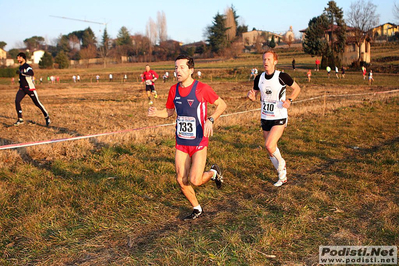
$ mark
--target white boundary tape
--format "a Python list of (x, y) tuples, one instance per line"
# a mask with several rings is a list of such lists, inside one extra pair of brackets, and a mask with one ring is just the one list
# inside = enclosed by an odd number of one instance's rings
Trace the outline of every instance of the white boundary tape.
[(1, 146), (0, 145), (0, 150), (11, 149), (25, 147), (34, 146), (38, 145), (54, 143), (68, 141), (84, 139), (97, 137), (101, 136), (112, 135), (116, 134), (129, 132), (147, 129), (153, 128), (164, 127), (174, 125), (174, 123), (170, 123), (172, 124), (167, 124), (151, 126), (144, 127), (138, 128), (130, 129), (119, 131), (103, 133), (88, 135), (75, 137), (58, 139), (48, 140), (35, 142), (12, 144)]
[[(142, 130), (146, 129), (163, 127), (176, 125), (174, 122), (169, 124), (164, 124), (144, 127), (112, 132), (102, 133), (82, 136), (67, 138), (49, 140), (34, 142), (12, 144), (0, 146), (0, 150), (14, 149), (17, 148), (27, 147), (39, 145), (48, 144), (60, 142), (77, 140), (84, 139), (93, 138), (101, 136), (111, 135), (130, 132)], [(340, 95), (326, 95), (326, 97), (344, 97), (351, 96), (372, 95), (399, 92), (399, 90), (391, 90), (389, 91), (385, 91), (369, 93), (348, 94)], [(225, 117), (235, 115), (247, 113), (260, 110), (260, 108), (244, 111), (221, 115), (221, 117)], [(295, 101), (295, 103), (299, 103), (319, 99), (325, 97), (324, 95), (301, 100)]]

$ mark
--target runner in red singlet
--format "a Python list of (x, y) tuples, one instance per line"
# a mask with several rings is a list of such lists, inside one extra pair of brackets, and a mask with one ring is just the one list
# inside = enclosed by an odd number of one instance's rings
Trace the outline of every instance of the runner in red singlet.
[[(226, 109), (226, 104), (212, 89), (209, 85), (200, 82), (193, 79), (192, 75), (194, 71), (194, 62), (191, 57), (184, 55), (179, 55), (175, 61), (175, 71), (177, 74), (177, 84), (173, 85), (170, 89), (166, 105), (166, 109), (158, 110), (154, 107), (149, 108), (148, 116), (167, 118), (177, 113), (176, 124), (176, 144), (175, 163), (177, 180), (183, 193), (193, 207), (192, 213), (183, 219), (186, 220), (192, 220), (197, 218), (204, 213), (197, 199), (192, 185), (197, 186), (202, 185), (213, 179), (219, 189), (223, 181), (220, 169), (215, 163), (208, 172), (204, 172), (207, 157), (208, 141), (209, 136), (213, 136), (213, 124)], [(212, 115), (207, 116), (207, 103), (214, 104), (216, 108)]]

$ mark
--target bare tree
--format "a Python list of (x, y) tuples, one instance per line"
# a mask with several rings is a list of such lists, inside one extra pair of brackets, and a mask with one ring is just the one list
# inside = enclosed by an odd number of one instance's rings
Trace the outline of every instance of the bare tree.
[(377, 6), (370, 1), (369, 0), (366, 4), (364, 0), (359, 0), (351, 3), (349, 12), (347, 14), (347, 22), (349, 26), (354, 27), (355, 41), (357, 47), (359, 52), (358, 61), (359, 62), (361, 58), (361, 52), (360, 47), (366, 37), (366, 33), (374, 27), (378, 25), (379, 21), (379, 14), (376, 14), (376, 10)]
[(97, 54), (97, 50), (95, 45), (91, 44), (89, 44), (86, 48), (82, 48), (80, 51), (80, 55), (81, 59), (83, 59), (87, 64), (87, 69), (89, 66), (89, 61), (91, 58), (95, 58)]
[(69, 45), (71, 50), (74, 50), (79, 51), (81, 47), (80, 41), (79, 39), (76, 35), (72, 34), (69, 37)]
[(146, 35), (150, 40), (153, 45), (155, 45), (157, 41), (158, 33), (157, 29), (157, 25), (151, 17), (150, 16), (148, 23), (147, 21), (146, 30)]
[(81, 48), (81, 44), (79, 38), (74, 34), (69, 34), (71, 35), (67, 36), (68, 40), (69, 51), (68, 54), (69, 58), (74, 59), (79, 59), (79, 58), (78, 54)]
[(150, 17), (148, 22), (146, 26), (146, 34), (147, 38), (151, 41), (150, 46), (148, 51), (149, 61), (152, 61), (152, 55), (153, 47), (156, 43), (158, 35), (157, 26), (153, 19)]
[(136, 33), (133, 37), (132, 35), (133, 49), (133, 53), (136, 58), (136, 60), (141, 62), (146, 61), (145, 59), (145, 55), (150, 49), (151, 43), (148, 37), (141, 35), (143, 34)]
[(157, 15), (157, 23), (158, 31), (159, 43), (160, 43), (167, 40), (167, 26), (166, 17), (164, 11), (159, 12), (158, 10)]
[(225, 21), (225, 27), (227, 28), (226, 35), (229, 42), (233, 41), (236, 36), (237, 24), (236, 26), (235, 16), (234, 12), (232, 8), (228, 8), (227, 10), (226, 8), (225, 16), (226, 20)]
[(396, 2), (394, 2), (393, 13), (394, 17), (398, 20), (399, 23), (399, 4), (396, 4)]

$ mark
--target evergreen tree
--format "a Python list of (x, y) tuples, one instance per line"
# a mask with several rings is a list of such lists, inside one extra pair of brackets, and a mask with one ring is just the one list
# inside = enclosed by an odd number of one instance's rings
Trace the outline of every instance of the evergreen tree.
[(4, 47), (8, 44), (6, 42), (2, 41), (0, 41), (0, 49), (4, 49)]
[(242, 33), (247, 32), (248, 32), (248, 25), (241, 25), (237, 26), (237, 28), (236, 35), (240, 37), (242, 36)]
[(328, 29), (329, 25), (328, 24), (327, 18), (324, 14), (318, 17), (315, 17), (309, 21), (308, 28), (306, 29), (305, 36), (304, 40), (302, 44), (304, 52), (313, 56), (325, 56), (327, 52), (328, 45), (327, 41), (325, 37), (325, 33)]
[(45, 41), (43, 37), (39, 36), (33, 36), (33, 37), (25, 39), (24, 42), (28, 50), (32, 51), (36, 49), (40, 49), (44, 42)]
[(103, 50), (108, 51), (109, 47), (108, 46), (110, 38), (108, 34), (107, 28), (105, 28), (104, 31), (103, 38), (101, 44), (102, 47), (105, 47), (105, 49)]
[[(69, 53), (70, 50), (69, 45), (69, 37), (66, 35), (61, 35), (58, 41), (57, 46), (57, 55), (60, 51), (64, 51), (65, 53)], [(55, 56), (54, 54), (53, 56)]]
[(53, 68), (53, 58), (50, 53), (45, 52), (42, 57), (40, 61), (39, 62), (39, 68), (42, 69), (46, 69)]
[(119, 45), (132, 45), (132, 41), (130, 37), (130, 34), (128, 30), (124, 25), (119, 31), (117, 37), (116, 44)]
[(103, 57), (104, 69), (106, 66), (106, 59), (109, 53), (109, 48), (110, 50), (109, 43), (110, 38), (109, 36), (106, 27), (105, 29), (102, 38), (102, 40), (101, 45), (99, 49), (99, 53), (101, 57), (102, 59)]
[(97, 41), (94, 33), (90, 27), (88, 27), (88, 28), (84, 30), (81, 39), (83, 49), (84, 48), (86, 48), (92, 45), (96, 46)]
[(324, 13), (326, 16), (330, 26), (329, 44), (328, 57), (328, 63), (334, 66), (341, 67), (341, 60), (344, 50), (346, 42), (346, 24), (343, 17), (343, 9), (338, 7), (335, 1), (328, 1), (328, 7), (325, 8)]
[(60, 70), (61, 69), (65, 69), (69, 67), (69, 60), (66, 54), (62, 51), (55, 57), (55, 63), (58, 64)]
[(13, 61), (16, 61), (16, 57), (19, 52), (20, 52), (19, 49), (14, 49), (16, 48), (9, 50), (8, 53), (9, 57), (13, 59), (15, 60)]
[(346, 25), (343, 16), (343, 12), (341, 8), (337, 7), (335, 1), (330, 1), (321, 16), (311, 19), (308, 26), (303, 44), (304, 51), (309, 54), (322, 57), (322, 67), (329, 65), (333, 67), (335, 66), (340, 67), (342, 55), (343, 54), (346, 42)]
[(217, 14), (214, 18), (213, 24), (207, 28), (207, 40), (213, 53), (220, 54), (223, 50), (223, 49), (227, 48), (229, 43), (227, 37), (226, 33), (228, 28), (225, 25), (225, 17), (218, 13)]
[[(117, 44), (115, 51), (117, 56), (121, 57), (122, 56), (126, 56), (132, 54), (133, 50), (133, 45), (131, 37), (129, 32), (127, 28), (123, 26), (119, 31), (117, 37), (116, 42), (116, 46)], [(150, 47), (147, 48), (146, 51), (150, 51)]]
[(273, 47), (274, 49), (276, 45), (274, 35), (273, 35), (271, 40), (269, 44), (269, 47), (273, 49)]

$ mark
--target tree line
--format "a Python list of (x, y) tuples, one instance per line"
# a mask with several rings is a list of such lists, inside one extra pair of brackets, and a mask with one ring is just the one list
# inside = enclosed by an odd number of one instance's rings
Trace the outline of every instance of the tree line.
[[(54, 62), (58, 68), (69, 68), (69, 60), (78, 60), (94, 58), (103, 58), (104, 65), (110, 57), (121, 61), (123, 56), (134, 62), (147, 62), (165, 60), (173, 60), (179, 53), (185, 53), (194, 56), (207, 58), (217, 56), (234, 57), (243, 51), (242, 33), (248, 32), (248, 26), (239, 23), (239, 17), (233, 5), (222, 14), (218, 12), (213, 18), (211, 25), (207, 26), (204, 32), (205, 42), (201, 42), (191, 45), (181, 45), (178, 41), (168, 40), (167, 33), (167, 24), (164, 12), (158, 12), (156, 22), (151, 17), (146, 26), (146, 33), (132, 35), (125, 26), (121, 27), (115, 39), (110, 37), (106, 28), (104, 29), (101, 40), (98, 41), (90, 27), (83, 30), (71, 32), (58, 38), (56, 45), (46, 45), (44, 38), (40, 36), (35, 36), (25, 39), (24, 43), (29, 51), (42, 49), (46, 51), (39, 65), (43, 68), (53, 67)], [(321, 15), (310, 19), (303, 43), (303, 49), (305, 53), (322, 58), (322, 66), (329, 64), (340, 66), (341, 55), (344, 51), (347, 39), (347, 23), (355, 29), (355, 44), (359, 47), (367, 36), (367, 31), (378, 24), (380, 16), (376, 14), (376, 6), (370, 1), (358, 0), (351, 5), (345, 22), (343, 9), (338, 7), (335, 1), (329, 1), (326, 7)], [(19, 50), (12, 48), (9, 52), (10, 57), (14, 59)], [(266, 48), (273, 48), (276, 44), (273, 37)], [(0, 49), (7, 44), (0, 41)], [(326, 32), (330, 31), (329, 39), (326, 38)], [(398, 11), (398, 7), (394, 4), (394, 10)], [(262, 46), (258, 52), (266, 47)]]
[[(192, 45), (182, 45), (177, 41), (169, 40), (167, 34), (167, 24), (166, 17), (163, 11), (157, 13), (157, 18), (155, 22), (151, 17), (146, 26), (145, 34), (131, 34), (126, 26), (122, 26), (119, 30), (115, 39), (112, 39), (108, 33), (107, 28), (104, 28), (101, 40), (97, 40), (96, 36), (90, 27), (59, 36), (55, 45), (50, 45), (46, 43), (44, 38), (40, 36), (33, 36), (23, 41), (26, 47), (28, 57), (30, 57), (32, 52), (36, 50), (44, 50), (45, 52), (39, 63), (39, 68), (51, 68), (55, 65), (58, 68), (69, 68), (69, 60), (82, 60), (94, 58), (103, 58), (104, 64), (110, 59), (122, 61), (122, 58), (126, 58), (130, 61), (136, 62), (168, 60), (173, 60), (179, 53), (185, 53), (192, 56), (203, 57), (223, 56), (231, 54), (236, 54), (239, 49), (235, 45), (243, 32), (247, 31), (248, 26), (239, 24), (238, 20), (238, 16), (234, 6), (227, 8), (224, 14), (217, 13), (212, 24), (206, 28), (206, 41), (196, 43)], [(8, 58), (15, 58), (21, 49), (11, 49), (8, 53)], [(4, 48), (6, 42), (0, 42), (0, 48)]]

